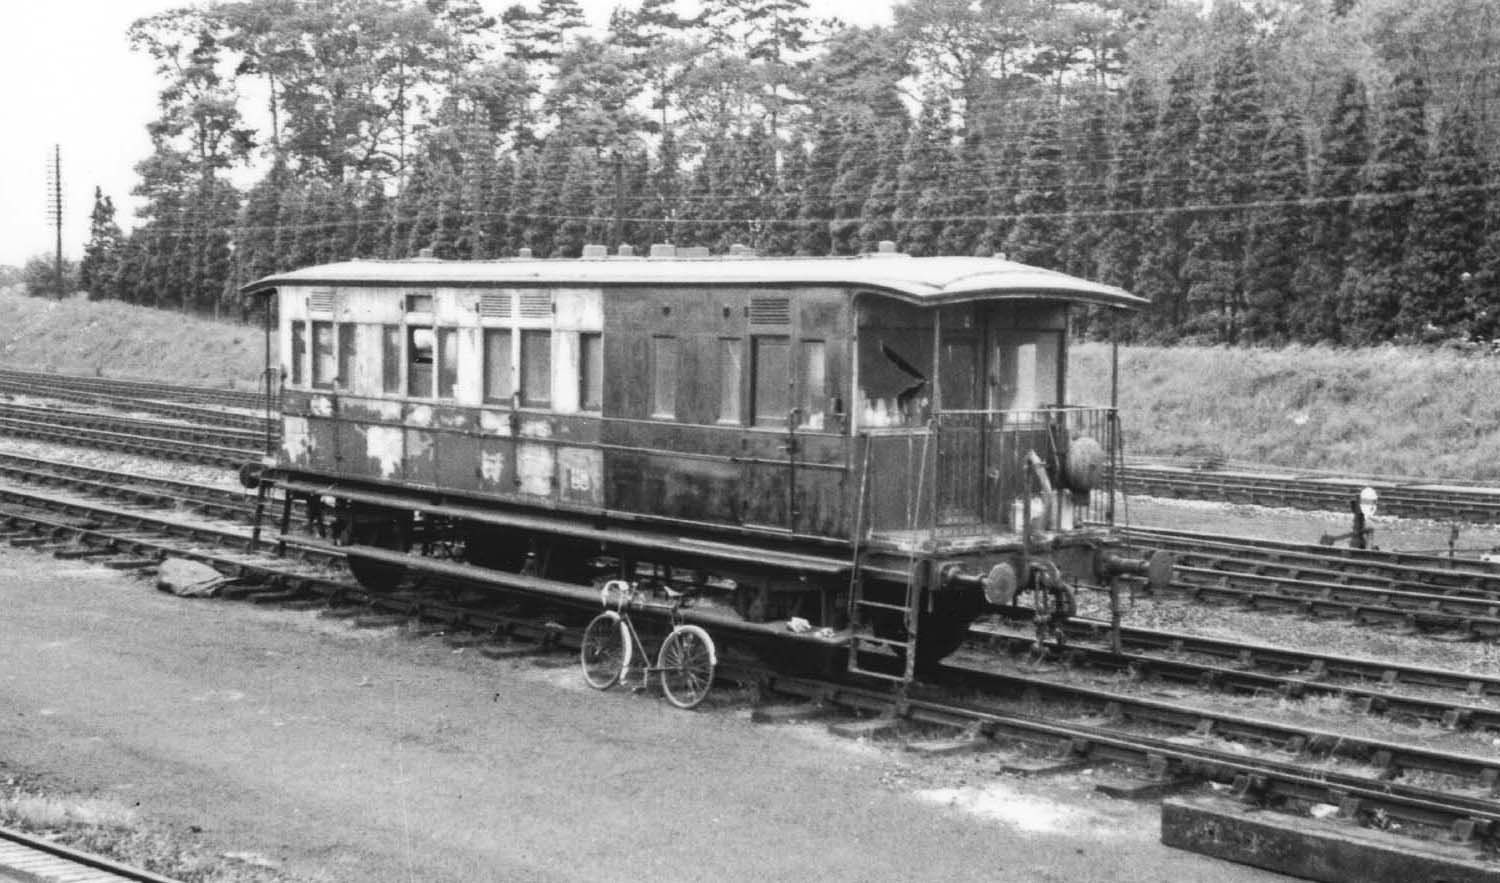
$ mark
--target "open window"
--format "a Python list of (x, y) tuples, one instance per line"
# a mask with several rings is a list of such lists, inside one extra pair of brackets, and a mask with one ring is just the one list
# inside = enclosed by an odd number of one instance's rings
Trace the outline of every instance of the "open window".
[(993, 408), (1008, 411), (1025, 411), (1061, 404), (1061, 383), (1062, 331), (1008, 331), (995, 334)]
[(337, 374), (334, 379), (337, 387), (344, 390), (354, 389), (354, 377), (357, 349), (357, 326), (352, 323), (339, 323), (336, 328), (337, 346)]
[(382, 325), (381, 330), (381, 358), (382, 392), (388, 394), (399, 394), (401, 389), (402, 346), (401, 327), (397, 325)]
[(676, 337), (658, 336), (652, 339), (652, 406), (651, 417), (659, 419), (675, 419), (677, 406), (679, 354), (679, 342)]
[(798, 397), (799, 426), (814, 431), (822, 431), (827, 423), (830, 398), (827, 387), (827, 342), (820, 340), (801, 340)]
[(407, 392), (409, 396), (427, 398), (433, 395), (433, 381), (435, 357), (435, 336), (431, 326), (407, 326)]

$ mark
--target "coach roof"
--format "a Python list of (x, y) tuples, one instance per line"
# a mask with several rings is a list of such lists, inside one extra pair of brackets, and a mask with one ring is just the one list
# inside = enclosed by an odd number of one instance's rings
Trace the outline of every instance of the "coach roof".
[(360, 260), (309, 267), (260, 279), (241, 288), (248, 295), (283, 286), (437, 287), (652, 285), (665, 286), (727, 285), (748, 286), (830, 285), (874, 290), (922, 305), (993, 299), (1053, 298), (1128, 308), (1143, 307), (1148, 301), (1117, 288), (999, 258), (957, 257), (916, 257), (890, 253), (842, 257), (796, 258), (722, 257), (659, 258), (509, 259), (486, 261), (449, 261), (426, 258), (394, 261)]

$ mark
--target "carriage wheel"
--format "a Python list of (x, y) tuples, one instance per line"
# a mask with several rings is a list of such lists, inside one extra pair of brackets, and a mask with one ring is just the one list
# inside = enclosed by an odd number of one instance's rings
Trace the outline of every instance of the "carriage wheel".
[(601, 690), (608, 689), (620, 681), (632, 656), (632, 642), (627, 627), (618, 614), (611, 610), (597, 615), (585, 629), (580, 650), (580, 659), (585, 680), (591, 687)]
[(711, 689), (716, 665), (716, 653), (713, 642), (707, 632), (698, 626), (686, 625), (675, 629), (663, 642), (657, 661), (663, 692), (671, 703), (680, 708), (691, 709), (701, 703)]

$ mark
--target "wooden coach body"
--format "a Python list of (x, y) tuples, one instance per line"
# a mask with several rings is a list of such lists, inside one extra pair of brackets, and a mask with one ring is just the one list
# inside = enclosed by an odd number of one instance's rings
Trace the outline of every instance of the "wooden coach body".
[[(910, 257), (889, 252), (858, 257), (797, 259), (588, 257), (574, 260), (358, 261), (302, 269), (255, 282), (246, 291), (277, 294), (283, 438), (276, 472), (295, 494), (328, 498), (376, 528), (349, 536), (359, 546), (410, 549), (412, 524), (444, 524), (467, 545), (467, 559), (503, 569), (518, 567), (515, 557), (483, 550), (566, 538), (560, 557), (577, 559), (614, 543), (632, 547), (634, 556), (713, 570), (761, 593), (735, 605), (754, 621), (793, 612), (836, 628), (856, 619), (869, 576), (902, 602), (867, 602), (874, 608), (904, 607), (913, 621), (923, 592), (967, 591), (952, 624), (977, 615), (979, 575), (1001, 562), (1025, 576), (1044, 552), (1084, 579), (1097, 571), (1098, 537), (1072, 525), (1108, 512), (1057, 512), (1046, 493), (1092, 507), (1100, 497), (1068, 472), (1068, 447), (1084, 436), (1112, 455), (1117, 443), (1112, 411), (1066, 404), (1067, 321), (1075, 305), (1134, 308), (1142, 302), (1121, 290), (1000, 259)], [(1042, 546), (1019, 530), (1041, 508), (1050, 512)], [(776, 593), (818, 597), (811, 605), (777, 603)]]

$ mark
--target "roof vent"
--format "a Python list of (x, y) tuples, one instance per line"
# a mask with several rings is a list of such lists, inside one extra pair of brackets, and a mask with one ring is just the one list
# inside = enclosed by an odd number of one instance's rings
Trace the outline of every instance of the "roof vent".
[(434, 250), (430, 246), (419, 250), (415, 260), (426, 261), (434, 261)]
[(532, 249), (528, 247), (523, 247), (518, 250), (517, 257), (520, 259), (531, 259), (533, 255)]
[(896, 244), (890, 240), (881, 240), (878, 244), (877, 253), (882, 254), (897, 254)]
[(652, 258), (673, 258), (677, 256), (677, 250), (675, 246), (669, 243), (657, 243), (651, 245), (649, 255)]
[(584, 259), (601, 259), (608, 256), (607, 246), (600, 244), (584, 244), (581, 256)]
[(743, 257), (755, 257), (757, 253), (754, 248), (739, 243), (735, 243), (730, 246), (729, 252), (730, 256)]
[(995, 259), (1002, 260), (1007, 260), (1007, 254), (1002, 251), (996, 251), (993, 256)]
[(635, 254), (633, 246), (629, 244), (620, 244), (617, 253), (619, 257), (634, 257)]
[(707, 246), (693, 246), (677, 250), (680, 257), (691, 258), (706, 258), (710, 257), (710, 252)]

